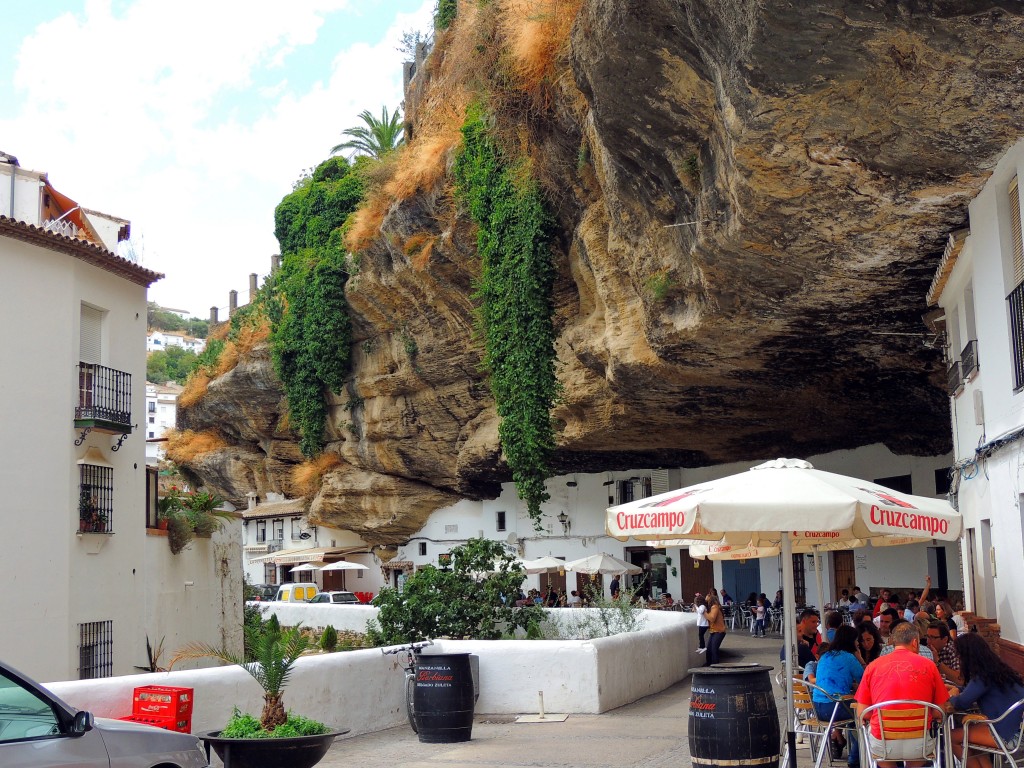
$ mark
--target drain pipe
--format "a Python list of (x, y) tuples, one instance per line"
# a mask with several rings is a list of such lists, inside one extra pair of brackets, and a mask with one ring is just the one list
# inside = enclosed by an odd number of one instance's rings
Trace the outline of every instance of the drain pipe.
[(10, 198), (10, 209), (9, 218), (14, 219), (15, 195), (15, 185), (17, 169), (16, 160), (11, 166)]

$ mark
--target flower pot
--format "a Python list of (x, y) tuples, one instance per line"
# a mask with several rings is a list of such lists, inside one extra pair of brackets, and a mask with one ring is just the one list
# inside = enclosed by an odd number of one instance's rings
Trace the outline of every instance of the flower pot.
[(167, 518), (162, 518), (157, 521), (157, 528), (160, 530), (168, 530), (169, 522)]
[(326, 754), (336, 737), (349, 732), (349, 728), (320, 735), (283, 738), (253, 739), (221, 738), (219, 730), (196, 734), (207, 746), (212, 748), (225, 765), (234, 768), (310, 768), (318, 763)]

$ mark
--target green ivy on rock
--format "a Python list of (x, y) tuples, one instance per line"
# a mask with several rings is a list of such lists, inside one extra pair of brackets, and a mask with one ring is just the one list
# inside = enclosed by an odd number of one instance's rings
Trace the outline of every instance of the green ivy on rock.
[(348, 272), (341, 244), (340, 228), (359, 203), (363, 193), (363, 180), (343, 157), (332, 157), (316, 168), (311, 177), (302, 181), (293, 192), (284, 198), (275, 211), (275, 233), (282, 248), (282, 265), (271, 285), (266, 311), (271, 322), (271, 348), (275, 369), (284, 386), (293, 425), (300, 432), (300, 449), (305, 456), (312, 457), (323, 451), (327, 410), (325, 391), (340, 393), (350, 367), (351, 325), (344, 293)]
[(549, 499), (544, 482), (550, 476), (549, 461), (554, 449), (554, 433), (550, 412), (560, 389), (556, 378), (552, 296), (554, 277), (551, 249), (552, 220), (526, 161), (509, 162), (491, 138), (481, 106), (473, 105), (462, 128), (464, 147), (454, 165), (457, 194), (478, 226), (478, 248), (482, 263), (482, 273), (476, 296), (485, 348), (484, 364), (490, 375), (490, 385), (500, 419), (499, 438), (504, 457), (512, 471), (519, 497), (524, 500), (535, 525), (540, 523), (541, 504)]

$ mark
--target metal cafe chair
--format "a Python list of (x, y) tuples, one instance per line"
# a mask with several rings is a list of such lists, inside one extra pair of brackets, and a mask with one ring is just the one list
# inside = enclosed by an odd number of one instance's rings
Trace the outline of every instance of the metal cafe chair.
[[(1008, 744), (998, 733), (995, 726), (1015, 712), (1020, 712), (1024, 707), (1024, 698), (1012, 705), (997, 718), (989, 719), (975, 715), (969, 715), (964, 718), (963, 752), (962, 763), (966, 765), (970, 752), (990, 754), (992, 758), (994, 768), (1001, 768), (1004, 757), (1014, 768), (1019, 768), (1018, 760), (1024, 759), (1024, 719), (1018, 729), (1015, 736)], [(988, 727), (993, 739), (998, 746), (987, 746), (968, 742), (968, 725)]]
[[(879, 768), (878, 761), (929, 761), (948, 766), (952, 765), (949, 743), (947, 718), (943, 709), (932, 703), (915, 700), (890, 700), (867, 707), (860, 714), (859, 726), (861, 734), (861, 767), (866, 768)], [(874, 713), (878, 714), (880, 737), (875, 740), (871, 733), (871, 720)]]
[[(820, 768), (827, 755), (830, 766), (833, 760), (829, 748), (831, 733), (836, 730), (846, 733), (848, 740), (853, 737), (856, 729), (852, 718), (843, 717), (838, 707), (834, 707), (829, 720), (819, 718), (813, 702), (813, 690), (835, 703), (849, 703), (853, 697), (836, 696), (801, 678), (793, 678), (793, 703), (795, 715), (794, 730), (798, 736), (803, 735), (807, 737), (815, 754), (815, 768)], [(780, 765), (787, 765), (784, 761)]]

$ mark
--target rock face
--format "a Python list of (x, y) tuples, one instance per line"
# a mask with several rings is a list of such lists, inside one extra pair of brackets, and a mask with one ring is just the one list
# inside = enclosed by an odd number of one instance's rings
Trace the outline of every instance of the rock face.
[[(581, 3), (544, 111), (523, 122), (533, 162), (558, 216), (556, 309), (558, 370), (565, 397), (553, 414), (559, 429), (555, 471), (592, 471), (647, 466), (690, 466), (814, 453), (882, 442), (898, 453), (933, 454), (950, 450), (950, 428), (942, 359), (921, 319), (925, 293), (948, 233), (966, 224), (966, 207), (1001, 154), (1024, 134), (1024, 21), (1021, 2), (864, 0), (846, 2), (587, 0)], [(347, 292), (356, 332), (353, 377), (330, 411), (329, 448), (343, 459), (311, 502), (313, 514), (383, 545), (408, 538), (432, 510), (461, 497), (493, 497), (508, 474), (500, 459), (495, 410), (479, 362), (471, 295), (479, 270), (472, 225), (452, 202), (449, 179), (391, 207)], [(205, 455), (188, 467), (239, 502), (249, 490), (293, 491), (288, 470), (299, 459), (292, 436), (281, 425), (282, 395), (259, 348), (182, 415), (182, 427), (217, 429), (238, 447)], [(424, 231), (434, 238), (428, 259), (409, 258), (401, 245)], [(447, 36), (479, 34), (486, 10), (461, 16)], [(422, 78), (444, 74), (446, 41), (443, 35)]]

